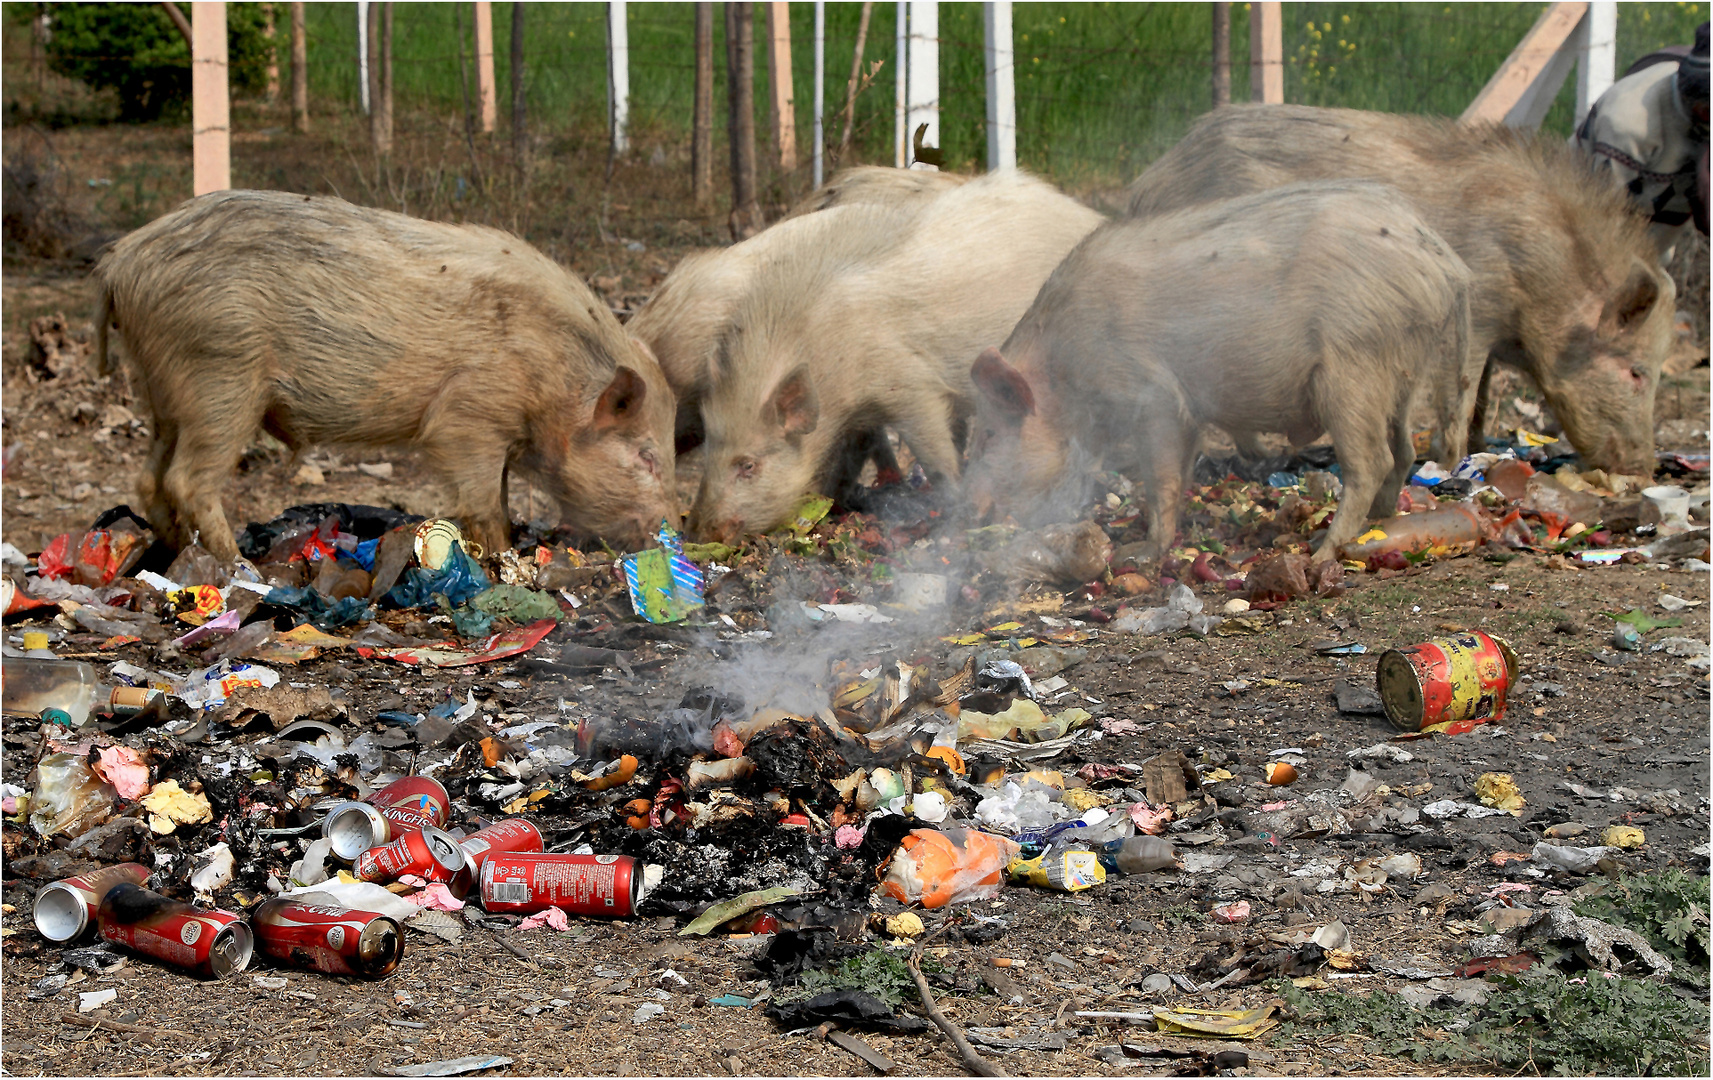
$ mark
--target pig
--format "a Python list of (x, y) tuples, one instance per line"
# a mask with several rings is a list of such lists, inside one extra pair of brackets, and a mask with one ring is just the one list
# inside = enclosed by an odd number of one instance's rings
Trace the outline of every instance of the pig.
[(313, 444), (417, 449), (451, 488), (451, 513), (487, 552), (510, 548), (506, 477), (513, 466), (537, 478), (575, 530), (623, 545), (639, 544), (665, 521), (678, 523), (671, 442), (674, 401), (659, 365), (579, 279), (519, 238), (491, 228), (428, 222), (327, 197), (240, 190), (203, 195), (119, 240), (99, 262), (98, 363), (109, 371), (109, 324), (124, 336), (140, 397), (153, 417), (153, 440), (137, 487), (146, 515), (161, 536), (181, 547), (197, 535), (211, 554), (228, 561), (238, 554), (220, 493), (248, 442), (264, 429), (296, 451)]
[(961, 469), (962, 433), (972, 401), (968, 358), (983, 345), (1002, 338), (1064, 255), (1104, 219), (1099, 214), (1029, 175), (1007, 170), (973, 179), (917, 207), (865, 202), (820, 212), (850, 214), (849, 221), (791, 259), (763, 263), (720, 340), (702, 413), (706, 429), (703, 480), (690, 514), (689, 530), (701, 538), (729, 541), (746, 533), (764, 533), (788, 521), (804, 493), (826, 491), (850, 434), (891, 424), (941, 491), (953, 491)]
[(1174, 541), (1179, 501), (1195, 461), (1199, 426), (1211, 423), (1238, 434), (1278, 430), (1303, 443), (1330, 432), (1342, 467), (1343, 491), (1338, 511), (1315, 558), (1324, 561), (1364, 529), (1367, 518), (1390, 515), (1415, 460), (1408, 417), (1417, 395), (1430, 394), (1449, 456), (1460, 459), (1482, 360), (1469, 346), (1470, 271), (1394, 188), (1356, 180), (1297, 184), (1157, 217), (1116, 221), (1095, 231), (1056, 269), (1001, 348), (984, 350), (971, 366), (971, 379), (980, 392), (964, 489), (979, 518), (1012, 511), (1025, 518), (1089, 458), (1134, 475), (1145, 487), (1149, 532), (1142, 558), (1156, 558)]
[[(1473, 275), (1472, 344), (1485, 357), (1520, 368), (1536, 383), (1586, 464), (1615, 472), (1650, 475), (1654, 469), (1653, 404), (1659, 373), (1671, 345), (1676, 286), (1659, 265), (1644, 222), (1628, 205), (1625, 194), (1594, 175), (1569, 146), (1497, 125), (1460, 125), (1439, 119), (1303, 106), (1259, 105), (1223, 108), (1201, 118), (1186, 137), (1139, 176), (1129, 188), (1128, 214), (1145, 217), (1300, 181), (1354, 177), (1395, 185), (1463, 259)], [(1476, 406), (1474, 436), (1483, 434), (1488, 410), (1485, 376)]]
[(679, 403), (676, 432), (677, 452), (684, 455), (704, 439), (700, 410), (719, 341), (733, 311), (763, 262), (795, 259), (853, 221), (848, 206), (876, 203), (900, 209), (917, 208), (966, 182), (967, 178), (951, 173), (864, 166), (844, 170), (799, 203), (784, 219), (752, 237), (732, 246), (693, 252), (682, 258), (626, 328), (651, 348), (659, 360)]

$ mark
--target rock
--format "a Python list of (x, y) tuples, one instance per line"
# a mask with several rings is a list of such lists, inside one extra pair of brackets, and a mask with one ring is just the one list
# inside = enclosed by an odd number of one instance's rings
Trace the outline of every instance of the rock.
[(292, 484), (298, 486), (320, 486), (326, 483), (325, 476), (321, 469), (312, 463), (304, 462), (299, 467), (292, 477)]
[(1481, 913), (1480, 921), (1496, 932), (1500, 933), (1526, 925), (1536, 916), (1537, 912), (1533, 909), (1504, 907), (1493, 907)]
[(1383, 702), (1374, 686), (1341, 681), (1335, 691), (1337, 708), (1340, 713), (1355, 715), (1385, 715)]
[(1412, 902), (1418, 905), (1434, 904), (1443, 899), (1454, 899), (1458, 895), (1452, 888), (1441, 882), (1434, 882), (1426, 885), (1418, 891)]

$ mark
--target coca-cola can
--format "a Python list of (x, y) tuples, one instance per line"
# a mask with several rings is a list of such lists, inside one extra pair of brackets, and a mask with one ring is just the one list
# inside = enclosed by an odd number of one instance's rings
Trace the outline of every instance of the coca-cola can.
[(70, 942), (93, 934), (100, 905), (110, 889), (122, 883), (141, 885), (147, 882), (151, 874), (150, 868), (140, 863), (125, 863), (52, 883), (42, 888), (36, 895), (33, 912), (36, 927), (45, 939), (58, 943)]
[(623, 916), (631, 915), (643, 896), (643, 874), (639, 863), (633, 858), (616, 855), (583, 855), (556, 853), (499, 852), (491, 854), (481, 866), (479, 881), (482, 907), (492, 913), (536, 913), (556, 906), (571, 914)]
[(390, 882), (406, 875), (418, 875), (428, 880), (449, 881), (464, 865), (465, 856), (456, 838), (429, 824), (418, 831), (405, 833), (390, 843), (360, 852), (353, 862), (352, 874), (362, 880), (373, 882)]
[(541, 831), (531, 822), (521, 817), (495, 823), (459, 841), (459, 846), (465, 857), (464, 866), (444, 879), (432, 875), (428, 880), (447, 880), (453, 894), (461, 899), (473, 888), (483, 865), (491, 855), (501, 852), (541, 852), (544, 846)]
[(186, 970), (201, 977), (221, 979), (246, 968), (252, 956), (253, 946), (251, 933), (238, 914), (219, 910), (204, 910), (127, 882), (113, 886), (101, 903), (97, 917), (102, 938)]
[(334, 906), (303, 904), (287, 899), (273, 899), (262, 904), (252, 914), (251, 927), (260, 951), (273, 959), (298, 967), (337, 975), (348, 974), (376, 981), (395, 972), (404, 952), (404, 936), (398, 921), (386, 915)]
[(376, 791), (365, 800), (344, 803), (334, 807), (324, 820), (322, 833), (330, 842), (330, 851), (341, 860), (352, 861), (363, 851), (386, 844), (405, 833), (421, 830), (425, 825), (439, 827), (445, 825), (448, 817), (449, 796), (443, 785), (429, 777), (412, 776), (402, 778)]

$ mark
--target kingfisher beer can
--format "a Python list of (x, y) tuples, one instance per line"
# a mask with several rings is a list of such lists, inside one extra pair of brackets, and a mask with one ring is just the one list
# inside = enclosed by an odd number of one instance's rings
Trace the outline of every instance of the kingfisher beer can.
[(490, 913), (529, 914), (557, 906), (570, 914), (624, 916), (632, 914), (644, 891), (641, 865), (633, 858), (617, 855), (503, 852), (490, 855), (482, 865), (479, 877), (481, 906)]
[(443, 827), (448, 818), (449, 794), (439, 782), (427, 777), (412, 776), (399, 779), (373, 793), (366, 800), (344, 803), (334, 807), (324, 820), (322, 833), (330, 842), (330, 851), (340, 859), (351, 861), (366, 850), (384, 845), (406, 833), (420, 830), (425, 826)]
[(1509, 692), (1518, 677), (1518, 659), (1507, 642), (1478, 631), (1472, 631), (1386, 652), (1379, 659), (1376, 677), (1377, 689), (1387, 715), (1394, 725), (1406, 731), (1417, 731), (1447, 723), (1454, 724), (1453, 733), (1503, 718)]
[(127, 863), (100, 869), (88, 874), (53, 882), (38, 891), (34, 903), (33, 916), (37, 929), (47, 940), (58, 943), (71, 942), (92, 934), (97, 922), (99, 908), (107, 893), (115, 886), (124, 883), (143, 886), (151, 875), (151, 869), (141, 863)]
[(404, 936), (398, 921), (386, 915), (334, 906), (304, 904), (281, 898), (265, 902), (252, 913), (251, 926), (259, 951), (275, 960), (301, 968), (339, 975), (352, 975), (376, 981), (395, 972), (404, 952)]
[(112, 886), (100, 905), (97, 918), (102, 938), (186, 970), (202, 978), (222, 979), (246, 968), (252, 956), (253, 945), (250, 931), (238, 914), (217, 910), (204, 910), (127, 882)]
[(361, 880), (380, 883), (393, 881), (406, 875), (416, 875), (432, 881), (449, 881), (464, 865), (464, 853), (454, 837), (431, 825), (426, 825), (419, 830), (405, 833), (392, 842), (360, 852), (353, 862), (352, 874)]

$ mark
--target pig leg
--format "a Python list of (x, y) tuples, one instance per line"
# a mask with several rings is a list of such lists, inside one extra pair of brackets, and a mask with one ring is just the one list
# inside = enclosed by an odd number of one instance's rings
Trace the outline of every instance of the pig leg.
[(1407, 402), (1394, 415), (1390, 426), (1392, 466), (1372, 503), (1368, 513), (1370, 520), (1396, 515), (1398, 497), (1413, 468), (1416, 457), (1408, 419), (1411, 411)]
[[(221, 408), (212, 393), (196, 423), (182, 425), (160, 485), (161, 494), (174, 519), (200, 535), (198, 543), (223, 563), (230, 563), (239, 555), (235, 539), (222, 505), (221, 492), (241, 457), (246, 442), (256, 430), (261, 416), (235, 417)], [(202, 415), (223, 420), (217, 425), (201, 420)]]
[(189, 537), (181, 531), (181, 523), (175, 520), (171, 507), (164, 497), (164, 475), (171, 462), (177, 439), (177, 425), (170, 421), (157, 418), (152, 421), (152, 440), (146, 460), (137, 481), (136, 488), (143, 513), (161, 539), (180, 547)]
[(1199, 432), (1198, 427), (1178, 414), (1176, 396), (1150, 393), (1150, 397), (1166, 407), (1150, 407), (1140, 419), (1134, 451), (1137, 461), (1134, 470), (1144, 486), (1147, 504), (1148, 533), (1141, 555), (1141, 562), (1152, 562), (1162, 557), (1175, 541), (1180, 501), (1192, 477)]
[(953, 435), (949, 405), (943, 401), (924, 404), (892, 419), (900, 436), (921, 464), (937, 490), (951, 494), (955, 492), (960, 473), (960, 455)]
[(468, 537), (483, 548), (484, 554), (493, 554), (510, 548), (509, 509), (505, 500), (508, 446), (500, 437), (462, 429), (456, 446), (434, 441), (425, 447), (428, 464), (444, 478), (451, 490), (454, 517), (462, 523)]
[[(1365, 512), (1376, 506), (1376, 499), (1394, 464), (1393, 440), (1400, 428), (1404, 446), (1409, 444), (1407, 408), (1392, 402), (1392, 414), (1403, 413), (1403, 419), (1395, 425), (1385, 413), (1385, 406), (1373, 400), (1352, 399), (1348, 389), (1341, 398), (1333, 380), (1317, 372), (1312, 393), (1316, 414), (1324, 420), (1342, 468), (1343, 490), (1333, 522), (1312, 561), (1323, 562), (1334, 559), (1338, 548), (1362, 533), (1368, 527)], [(1363, 364), (1328, 365), (1337, 370), (1362, 370)], [(1413, 462), (1413, 451), (1405, 450), (1409, 461)]]

